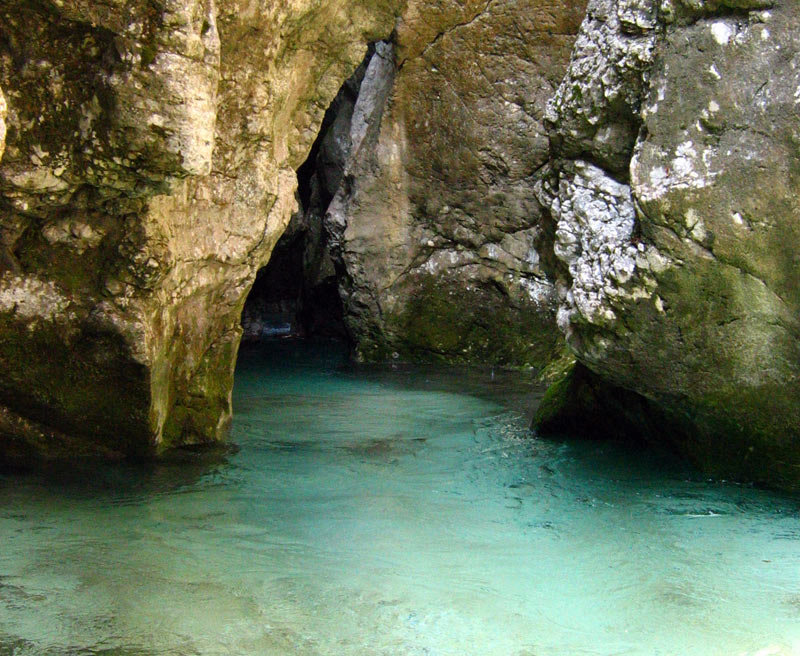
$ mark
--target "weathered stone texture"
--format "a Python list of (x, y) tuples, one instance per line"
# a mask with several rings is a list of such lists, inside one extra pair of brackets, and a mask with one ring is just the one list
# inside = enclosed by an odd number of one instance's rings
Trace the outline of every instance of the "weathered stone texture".
[[(128, 455), (217, 440), (231, 417), (230, 394), (244, 297), (296, 208), (297, 169), (305, 160), (329, 104), (374, 41), (385, 40), (348, 90), (320, 145), (311, 203), (330, 249), (312, 262), (316, 279), (337, 278), (349, 326), (363, 358), (402, 357), (541, 365), (557, 348), (555, 317), (580, 361), (604, 380), (647, 399), (641, 403), (676, 428), (662, 433), (711, 472), (793, 488), (800, 479), (800, 273), (796, 245), (800, 236), (800, 7), (797, 0), (591, 0), (585, 16), (582, 1), (513, 0), (286, 0), (8, 0), (0, 6), (0, 429), (0, 456)], [(596, 376), (573, 381), (572, 388), (606, 399)]]
[[(547, 114), (554, 145), (554, 173), (540, 189), (540, 197), (551, 206), (557, 236), (555, 253), (562, 263), (560, 316), (569, 342), (581, 360), (608, 380), (657, 402), (680, 427), (673, 436), (683, 451), (710, 472), (790, 487), (800, 482), (800, 273), (797, 251), (800, 209), (800, 6), (796, 1), (677, 4), (599, 0), (592, 2), (569, 71)], [(622, 16), (633, 8), (641, 18), (634, 26)], [(597, 257), (596, 236), (602, 235), (604, 256)]]
[[(556, 347), (553, 288), (536, 248), (545, 237), (540, 224), (541, 208), (533, 192), (538, 172), (548, 159), (548, 141), (543, 122), (546, 103), (562, 77), (583, 11), (581, 2), (486, 0), (462, 3), (449, 1), (411, 3), (399, 22), (396, 34), (396, 71), (384, 70), (395, 81), (378, 124), (368, 121), (370, 132), (360, 147), (352, 151), (342, 184), (325, 219), (333, 234), (334, 254), (343, 273), (340, 280), (346, 315), (361, 357), (370, 359), (391, 357), (495, 362), (518, 365), (544, 363)], [(365, 87), (357, 100), (366, 103), (375, 90)]]
[(7, 1), (1, 11), (0, 83), (8, 102), (8, 140), (0, 174), (0, 351), (3, 451), (7, 456), (152, 453), (164, 447), (217, 440), (231, 416), (230, 395), (242, 303), (258, 268), (263, 265), (295, 207), (296, 169), (306, 156), (326, 108), (344, 80), (361, 61), (368, 42), (391, 33), (401, 2), (282, 2), (231, 0), (146, 0), (31, 2)]

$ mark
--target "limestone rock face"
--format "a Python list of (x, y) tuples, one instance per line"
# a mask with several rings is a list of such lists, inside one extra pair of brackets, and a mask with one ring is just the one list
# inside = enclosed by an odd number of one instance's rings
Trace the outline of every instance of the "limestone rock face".
[(240, 334), (239, 318), (246, 293), (295, 208), (296, 169), (306, 157), (328, 103), (365, 54), (367, 43), (391, 33), (402, 2), (391, 0), (308, 2), (255, 0), (143, 0), (31, 2), (11, 0), (0, 9), (0, 81), (8, 106), (6, 150), (0, 169), (0, 399), (0, 455), (10, 458), (86, 454), (107, 456), (154, 453), (166, 447), (217, 440), (229, 421), (233, 367)]
[(800, 229), (800, 8), (797, 0), (594, 0), (563, 3), (546, 0), (61, 0), (6, 0), (0, 9), (0, 423), (0, 457), (123, 456), (218, 440), (230, 419), (232, 378), (245, 296), (297, 208), (297, 176), (334, 97), (336, 108), (315, 148), (313, 182), (300, 188), (312, 284), (338, 284), (344, 318), (361, 356), (542, 364), (557, 349), (556, 322), (585, 368), (565, 386), (609, 400), (604, 380), (670, 428), (659, 432), (710, 472), (794, 488), (800, 485)]
[(556, 347), (554, 288), (537, 248), (543, 238), (540, 205), (533, 191), (538, 172), (548, 159), (548, 141), (543, 122), (546, 103), (562, 78), (584, 9), (583, 2), (555, 3), (543, 0), (446, 2), (411, 2), (399, 21), (393, 58), (381, 53), (372, 59), (354, 108), (342, 184), (338, 186), (325, 220), (339, 279), (346, 320), (362, 359), (440, 359), (524, 365), (544, 363)]
[(800, 484), (800, 260), (796, 247), (800, 232), (800, 7), (795, 0), (680, 3), (618, 0), (592, 0), (567, 75), (549, 107), (547, 118), (553, 145), (552, 173), (539, 187), (539, 198), (551, 208), (555, 255), (560, 260), (559, 321), (579, 359), (605, 379), (656, 402), (677, 425), (673, 438), (692, 459), (713, 473), (790, 487)]

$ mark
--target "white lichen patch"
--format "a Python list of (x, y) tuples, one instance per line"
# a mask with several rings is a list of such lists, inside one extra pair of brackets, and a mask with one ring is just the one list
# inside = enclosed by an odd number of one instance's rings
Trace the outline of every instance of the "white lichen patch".
[(570, 335), (572, 325), (577, 319), (596, 325), (608, 325), (616, 320), (614, 306), (619, 300), (648, 297), (650, 292), (638, 277), (638, 262), (647, 263), (645, 247), (639, 248), (632, 240), (636, 219), (636, 214), (630, 188), (608, 177), (603, 170), (584, 162), (576, 161), (570, 175), (562, 178), (551, 208), (558, 221), (554, 249), (556, 256), (567, 264), (572, 284), (561, 292), (561, 304), (557, 318), (560, 328)]
[[(679, 144), (673, 152), (645, 143), (639, 145), (634, 153), (631, 164), (631, 180), (637, 196), (641, 201), (650, 201), (662, 198), (672, 191), (679, 189), (702, 189), (711, 185), (718, 174), (712, 170), (716, 152), (714, 147), (696, 144), (689, 139)], [(668, 162), (667, 167), (662, 162)]]
[(694, 162), (697, 158), (697, 152), (694, 145), (691, 141), (687, 141), (680, 144), (676, 151), (676, 155), (672, 160), (672, 168), (675, 175), (682, 177), (691, 177), (695, 175)]
[(41, 319), (52, 321), (64, 315), (67, 311), (70, 304), (69, 299), (62, 295), (53, 282), (30, 276), (26, 277), (18, 276), (7, 276), (0, 280), (0, 312), (7, 313), (24, 320)]
[(530, 300), (536, 305), (542, 307), (547, 307), (553, 305), (555, 301), (555, 290), (552, 283), (544, 279), (523, 277), (519, 279), (519, 283), (525, 290)]
[(719, 45), (727, 45), (730, 41), (734, 34), (734, 30), (728, 23), (721, 21), (713, 22), (710, 27), (713, 38)]
[(448, 269), (476, 263), (478, 259), (475, 254), (467, 251), (459, 251), (452, 249), (436, 250), (425, 262), (421, 267), (426, 272), (432, 274), (439, 273)]

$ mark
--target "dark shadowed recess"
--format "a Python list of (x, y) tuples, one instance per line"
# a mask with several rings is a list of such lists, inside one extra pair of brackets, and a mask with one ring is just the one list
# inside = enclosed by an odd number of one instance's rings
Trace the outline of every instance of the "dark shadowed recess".
[(331, 254), (329, 245), (330, 237), (325, 225), (325, 214), (343, 178), (345, 163), (350, 150), (349, 126), (366, 68), (376, 49), (371, 43), (364, 61), (344, 84), (326, 112), (317, 137), (307, 159), (297, 170), (299, 210), (292, 218), (286, 231), (277, 244), (267, 265), (258, 272), (257, 278), (244, 307), (242, 318), (243, 342), (248, 343), (283, 337), (322, 337), (350, 341), (344, 319), (339, 284), (344, 269)]

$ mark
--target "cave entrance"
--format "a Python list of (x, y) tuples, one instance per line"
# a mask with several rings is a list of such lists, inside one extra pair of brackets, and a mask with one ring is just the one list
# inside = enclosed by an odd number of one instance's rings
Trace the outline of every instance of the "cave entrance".
[(299, 211), (293, 216), (286, 231), (277, 244), (267, 265), (260, 270), (245, 304), (242, 316), (243, 342), (252, 342), (283, 337), (323, 337), (349, 341), (339, 287), (344, 268), (331, 249), (332, 236), (325, 223), (326, 211), (343, 180), (351, 146), (350, 131), (354, 109), (369, 62), (377, 48), (372, 43), (363, 62), (342, 87), (326, 112), (317, 137), (306, 160), (297, 170)]
[(268, 264), (259, 271), (245, 304), (242, 316), (243, 341), (252, 343), (268, 339), (292, 337), (323, 337), (343, 340), (347, 338), (338, 286), (338, 280), (328, 252), (321, 217), (310, 216), (301, 208), (274, 249)]

